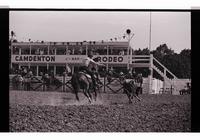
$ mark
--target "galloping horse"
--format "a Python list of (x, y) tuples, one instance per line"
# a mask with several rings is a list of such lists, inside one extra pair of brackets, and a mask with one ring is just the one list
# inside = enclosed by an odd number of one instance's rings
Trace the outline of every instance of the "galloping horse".
[(138, 86), (136, 80), (134, 79), (126, 79), (124, 75), (123, 77), (122, 75), (118, 78), (120, 79), (120, 83), (122, 84), (124, 91), (124, 93), (128, 96), (129, 102), (129, 103), (133, 103), (132, 102), (133, 97), (137, 97), (135, 98), (139, 101), (141, 101), (141, 100), (138, 95), (139, 94), (138, 90)]
[(84, 89), (83, 90), (84, 95), (88, 98), (90, 104), (92, 101), (92, 96), (90, 92), (91, 87), (92, 88), (95, 94), (95, 100), (96, 102), (97, 94), (96, 90), (95, 86), (94, 86), (90, 75), (89, 75), (84, 72), (77, 72), (73, 74), (72, 77), (71, 82), (74, 92), (76, 96), (76, 99), (79, 101), (78, 93), (80, 89)]

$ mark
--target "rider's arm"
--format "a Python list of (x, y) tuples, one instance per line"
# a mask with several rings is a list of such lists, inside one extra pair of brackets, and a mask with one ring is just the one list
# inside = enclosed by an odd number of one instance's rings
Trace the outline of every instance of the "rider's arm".
[(96, 65), (100, 66), (104, 66), (106, 65), (93, 61), (95, 60), (91, 59), (90, 62)]

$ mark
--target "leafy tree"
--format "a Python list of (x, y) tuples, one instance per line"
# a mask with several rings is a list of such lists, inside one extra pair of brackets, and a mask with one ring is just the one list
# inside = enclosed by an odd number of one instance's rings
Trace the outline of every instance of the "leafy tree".
[(180, 52), (180, 57), (182, 64), (181, 62), (183, 70), (183, 76), (182, 74), (183, 78), (191, 78), (191, 50), (189, 49), (185, 49)]
[(148, 48), (146, 48), (142, 50), (139, 48), (138, 50), (134, 50), (134, 53), (132, 54), (139, 55), (149, 55), (150, 53), (150, 52)]
[(179, 78), (190, 78), (191, 76), (191, 51), (190, 49), (186, 49), (182, 50), (180, 54), (175, 54), (173, 50), (168, 48), (167, 44), (162, 44), (155, 49), (157, 50), (152, 51), (153, 54), (155, 58), (159, 61), (168, 69), (175, 75)]

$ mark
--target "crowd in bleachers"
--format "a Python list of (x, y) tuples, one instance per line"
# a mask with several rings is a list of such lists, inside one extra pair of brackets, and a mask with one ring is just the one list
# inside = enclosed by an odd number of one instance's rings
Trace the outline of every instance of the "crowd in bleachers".
[[(52, 47), (50, 48), (49, 49), (49, 55), (81, 55), (86, 55), (86, 47), (76, 47), (72, 48), (70, 47), (67, 49), (63, 47), (60, 48)], [(35, 48), (31, 48), (31, 52), (29, 47), (25, 48), (15, 47), (13, 47), (13, 51), (12, 49), (13, 54), (17, 55), (20, 54), (20, 49), (22, 55), (48, 55), (48, 48), (46, 47), (41, 48), (37, 47)], [(126, 55), (127, 53), (127, 49), (115, 49), (109, 48), (107, 51), (107, 48), (93, 48), (91, 47), (87, 49), (88, 53), (89, 51), (93, 51), (94, 53), (94, 55), (107, 55), (108, 52), (108, 55)]]

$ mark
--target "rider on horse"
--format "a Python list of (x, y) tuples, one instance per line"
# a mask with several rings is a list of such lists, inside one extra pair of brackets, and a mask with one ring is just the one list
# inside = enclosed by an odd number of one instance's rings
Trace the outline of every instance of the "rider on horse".
[(88, 52), (88, 57), (85, 59), (84, 59), (83, 63), (84, 67), (83, 65), (82, 70), (85, 70), (87, 74), (89, 74), (90, 75), (94, 86), (96, 86), (96, 82), (93, 70), (96, 66), (104, 66), (104, 64), (101, 64), (96, 62), (92, 59), (93, 55), (91, 52), (89, 54)]

